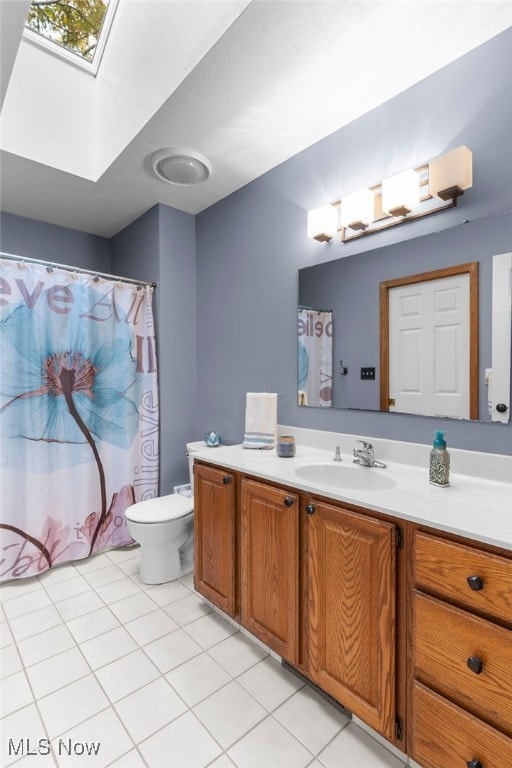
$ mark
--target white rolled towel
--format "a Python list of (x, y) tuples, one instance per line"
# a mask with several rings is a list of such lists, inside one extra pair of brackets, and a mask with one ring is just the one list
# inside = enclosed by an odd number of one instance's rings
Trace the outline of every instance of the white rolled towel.
[(245, 429), (244, 435), (243, 447), (253, 449), (272, 449), (275, 445), (277, 430), (277, 393), (246, 393), (246, 400)]

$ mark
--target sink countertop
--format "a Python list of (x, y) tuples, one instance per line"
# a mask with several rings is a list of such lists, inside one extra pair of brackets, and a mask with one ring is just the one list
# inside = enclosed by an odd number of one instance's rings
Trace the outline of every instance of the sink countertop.
[[(361, 472), (382, 474), (395, 481), (396, 487), (383, 490), (362, 490), (324, 485), (299, 478), (294, 470), (305, 464), (322, 463), (333, 463), (333, 452), (312, 447), (297, 445), (296, 456), (292, 458), (279, 458), (274, 450), (251, 450), (236, 446), (225, 446), (220, 450), (208, 448), (195, 454), (195, 458), (304, 491), (352, 504), (496, 546), (512, 550), (512, 483), (489, 480), (451, 473), (449, 487), (443, 488), (430, 485), (428, 465), (424, 468), (390, 461), (386, 469), (359, 467)], [(342, 453), (342, 466), (357, 467), (351, 455)]]

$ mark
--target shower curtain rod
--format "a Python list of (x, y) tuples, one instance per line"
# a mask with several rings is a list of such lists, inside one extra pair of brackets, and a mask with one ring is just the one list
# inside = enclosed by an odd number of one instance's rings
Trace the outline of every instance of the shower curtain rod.
[(157, 284), (153, 282), (144, 281), (90, 270), (38, 259), (0, 252), (0, 258), (5, 258), (9, 260), (40, 264), (52, 268), (62, 269), (67, 271), (92, 275), (93, 277), (111, 279), (141, 286), (148, 285), (156, 289)]
[(333, 312), (333, 308), (318, 308), (316, 307), (303, 305), (299, 305), (298, 308), (299, 310), (303, 310), (315, 312), (319, 313), (328, 312)]

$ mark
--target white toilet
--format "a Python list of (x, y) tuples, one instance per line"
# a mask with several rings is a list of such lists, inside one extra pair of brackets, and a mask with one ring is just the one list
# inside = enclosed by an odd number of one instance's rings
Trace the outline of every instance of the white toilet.
[(141, 545), (139, 578), (145, 584), (158, 584), (174, 580), (193, 571), (193, 491), (194, 487), (193, 470), (193, 455), (199, 451), (207, 448), (204, 441), (187, 443), (187, 454), (189, 458), (189, 471), (192, 494), (190, 498), (186, 496), (176, 493), (136, 503), (127, 508), (125, 514), (128, 529), (133, 539)]

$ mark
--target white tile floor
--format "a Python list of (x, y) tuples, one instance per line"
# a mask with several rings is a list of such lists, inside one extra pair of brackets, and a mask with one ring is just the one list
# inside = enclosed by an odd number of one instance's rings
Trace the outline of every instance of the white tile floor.
[(0, 642), (2, 657), (1, 765), (19, 768), (101, 768), (106, 765), (118, 768), (305, 768), (403, 768), (404, 762), (351, 721), (202, 600), (193, 589), (192, 576), (167, 584), (149, 587), (137, 581), (139, 550), (131, 547), (56, 568), (37, 577), (1, 585)]

